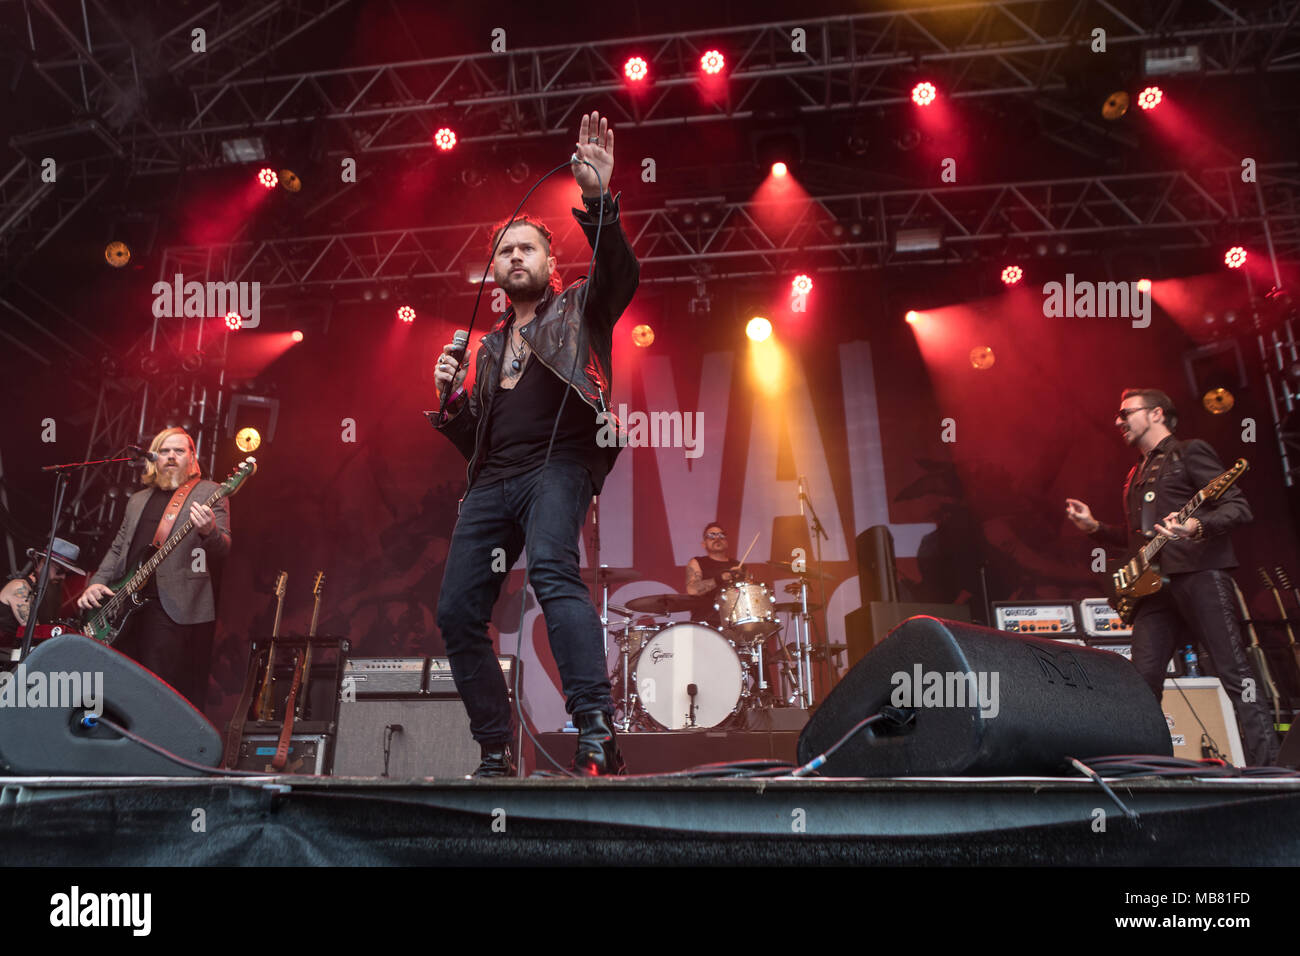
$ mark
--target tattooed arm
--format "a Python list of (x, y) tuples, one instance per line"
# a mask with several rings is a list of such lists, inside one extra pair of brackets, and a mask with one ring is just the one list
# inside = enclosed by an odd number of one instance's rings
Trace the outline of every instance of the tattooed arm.
[(30, 585), (26, 579), (18, 578), (8, 583), (0, 592), (0, 601), (10, 607), (20, 624), (27, 624), (30, 612), (30, 605), (32, 597)]

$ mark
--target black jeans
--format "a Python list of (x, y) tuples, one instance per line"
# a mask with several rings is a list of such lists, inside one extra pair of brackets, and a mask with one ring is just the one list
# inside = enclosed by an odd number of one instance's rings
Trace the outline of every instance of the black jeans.
[(568, 461), (553, 461), (528, 473), (472, 487), (462, 503), (446, 561), (436, 618), (443, 636), (456, 685), (468, 713), (472, 737), (482, 744), (505, 744), (511, 737), (511, 709), (505, 684), (486, 626), (507, 574), (526, 546), (528, 577), (545, 618), (550, 645), (559, 670), (568, 713), (613, 712), (600, 620), (580, 573), (578, 539), (592, 496), (592, 481), (584, 465)]
[[(1179, 647), (1196, 641), (1210, 656), (1220, 680), (1235, 709), (1248, 764), (1266, 765), (1276, 758), (1278, 746), (1269, 711), (1263, 702), (1262, 681), (1255, 675), (1244, 650), (1232, 581), (1224, 570), (1209, 570), (1170, 575), (1168, 585), (1139, 603), (1134, 624), (1132, 662), (1159, 701), (1162, 695), (1168, 662)], [(1255, 683), (1255, 701), (1242, 701), (1243, 680), (1250, 678)]]
[(211, 662), (212, 644), (215, 622), (190, 625), (179, 624), (172, 620), (155, 596), (131, 615), (114, 647), (148, 669), (189, 700), (196, 709), (203, 711), (206, 702)]

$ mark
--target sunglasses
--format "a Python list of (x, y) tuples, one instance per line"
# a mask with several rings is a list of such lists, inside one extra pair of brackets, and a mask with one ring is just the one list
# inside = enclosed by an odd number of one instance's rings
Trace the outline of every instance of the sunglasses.
[(709, 532), (704, 536), (708, 539), (724, 539), (728, 536), (723, 532)]
[(1117, 413), (1117, 417), (1126, 422), (1130, 416), (1134, 413), (1145, 410), (1151, 410), (1152, 407), (1146, 406), (1140, 406), (1126, 409), (1119, 409)]

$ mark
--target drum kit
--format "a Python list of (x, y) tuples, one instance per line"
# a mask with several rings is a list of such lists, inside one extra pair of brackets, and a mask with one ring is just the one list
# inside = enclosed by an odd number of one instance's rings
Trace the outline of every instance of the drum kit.
[[(821, 606), (808, 602), (811, 572), (801, 567), (795, 571), (799, 579), (786, 587), (798, 600), (778, 603), (768, 586), (742, 576), (707, 597), (673, 593), (643, 596), (618, 605), (603, 601), (607, 648), (612, 637), (619, 653), (610, 675), (616, 712), (615, 725), (622, 732), (706, 729), (740, 725), (748, 711), (777, 707), (810, 707), (812, 703), (812, 661), (825, 652), (839, 650), (839, 645), (813, 651), (809, 616)], [(601, 568), (603, 583), (634, 579), (633, 574)], [(688, 613), (692, 621), (672, 621), (670, 615)], [(787, 644), (782, 632), (792, 629), (794, 641)], [(784, 626), (777, 618), (782, 612), (790, 616)], [(611, 626), (611, 614), (623, 619)]]

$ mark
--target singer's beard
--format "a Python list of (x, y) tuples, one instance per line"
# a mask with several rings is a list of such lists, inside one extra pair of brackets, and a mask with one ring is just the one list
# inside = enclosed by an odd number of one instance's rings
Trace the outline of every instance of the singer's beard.
[(182, 477), (179, 468), (170, 468), (168, 469), (158, 469), (156, 477), (156, 486), (164, 490), (173, 491), (182, 485)]

